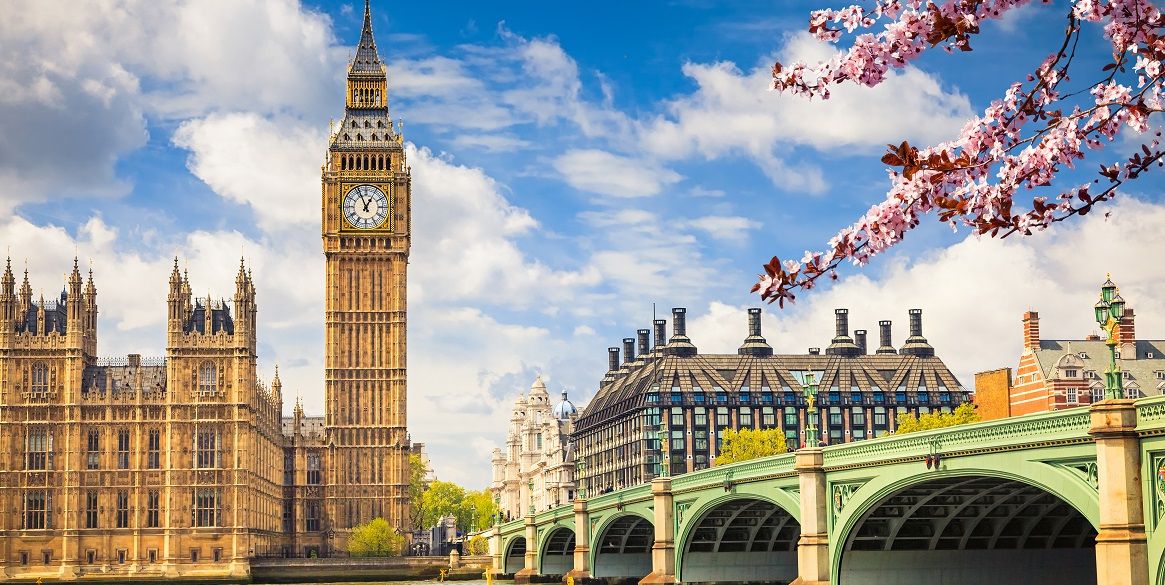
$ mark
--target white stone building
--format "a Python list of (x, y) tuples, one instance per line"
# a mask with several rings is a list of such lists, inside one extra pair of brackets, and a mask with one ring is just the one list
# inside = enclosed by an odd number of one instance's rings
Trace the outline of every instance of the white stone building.
[(492, 458), (493, 476), (491, 490), (504, 518), (516, 518), (570, 502), (575, 496), (573, 447), (570, 440), (578, 410), (567, 398), (567, 392), (562, 392), (561, 401), (552, 406), (545, 384), (539, 375), (532, 385), (528, 396), (519, 396), (512, 411), (505, 452), (501, 449), (494, 449)]

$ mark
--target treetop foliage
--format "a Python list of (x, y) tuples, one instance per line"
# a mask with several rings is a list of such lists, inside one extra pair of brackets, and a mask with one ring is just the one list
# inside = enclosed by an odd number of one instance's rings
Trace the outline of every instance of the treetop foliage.
[(714, 460), (713, 464), (717, 466), (769, 456), (788, 452), (786, 439), (782, 431), (776, 428), (768, 429), (759, 429), (744, 428), (737, 430), (731, 429), (724, 431), (720, 453)]
[(348, 541), (348, 551), (352, 556), (363, 557), (376, 557), (397, 556), (401, 554), (405, 541), (404, 536), (400, 534), (383, 518), (378, 517), (367, 523), (359, 525), (353, 529)]
[(915, 417), (907, 413), (898, 414), (895, 434), (900, 434), (949, 427), (976, 422), (980, 420), (976, 407), (973, 403), (967, 402), (958, 406), (950, 413), (931, 412)]

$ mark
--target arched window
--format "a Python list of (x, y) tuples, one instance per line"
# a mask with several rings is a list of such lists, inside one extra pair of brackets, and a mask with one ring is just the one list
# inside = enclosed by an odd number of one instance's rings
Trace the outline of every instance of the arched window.
[[(360, 90), (354, 89), (353, 88), (352, 95), (352, 99), (353, 103), (357, 102), (358, 100), (358, 91)], [(355, 126), (355, 123), (352, 124)]]
[(351, 139), (349, 134), (345, 133), (342, 138), (346, 141), (350, 141)]
[(49, 389), (49, 382), (48, 367), (44, 362), (39, 362), (33, 365), (32, 371), (31, 392), (35, 394), (43, 395), (48, 393)]
[(341, 170), (347, 170), (347, 158), (345, 157), (341, 157), (340, 161), (341, 165)]
[(370, 140), (374, 141), (378, 140), (377, 135), (376, 133), (372, 133), (370, 139)]
[(370, 122), (366, 120), (364, 123), (364, 127), (367, 128), (371, 128), (371, 126)]
[(218, 382), (217, 369), (212, 362), (207, 361), (202, 363), (199, 369), (198, 386), (199, 392), (205, 394), (211, 394), (216, 392), (218, 388)]
[(377, 124), (377, 128), (384, 128), (384, 124), (383, 121), (379, 121), (378, 119)]
[(363, 137), (362, 134), (357, 134), (356, 136), (356, 140), (359, 141), (363, 141)]

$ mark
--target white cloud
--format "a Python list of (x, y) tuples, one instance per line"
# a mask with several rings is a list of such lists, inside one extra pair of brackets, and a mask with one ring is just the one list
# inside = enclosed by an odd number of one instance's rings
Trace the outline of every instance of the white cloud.
[(553, 166), (566, 182), (576, 189), (616, 197), (639, 197), (656, 195), (665, 188), (680, 181), (683, 177), (677, 173), (648, 160), (630, 158), (595, 149), (570, 150), (554, 160)]
[[(967, 389), (973, 388), (975, 372), (1002, 367), (1016, 368), (1022, 345), (1022, 313), (1034, 309), (1041, 315), (1041, 334), (1048, 339), (1080, 339), (1096, 330), (1091, 309), (1107, 271), (1120, 286), (1122, 295), (1137, 314), (1137, 335), (1144, 339), (1165, 339), (1165, 300), (1156, 292), (1165, 277), (1165, 262), (1145, 262), (1145, 253), (1161, 253), (1160, 230), (1165, 223), (1165, 206), (1126, 198), (1113, 205), (1107, 222), (1100, 212), (1028, 238), (980, 239), (970, 236), (957, 244), (912, 258), (896, 258), (883, 274), (874, 275), (851, 268), (834, 287), (802, 293), (798, 303), (782, 311), (767, 307), (764, 320), (765, 336), (778, 352), (804, 353), (809, 346), (827, 347), (833, 332), (833, 308), (849, 308), (850, 330), (868, 329), (871, 347), (877, 346), (877, 320), (889, 319), (894, 322), (894, 344), (900, 347), (908, 333), (907, 309), (923, 308), (923, 334)], [(747, 332), (744, 308), (713, 302), (706, 312), (689, 311), (689, 333), (702, 352), (734, 351)]]
[(0, 62), (0, 118), (6, 122), (0, 142), (0, 210), (47, 197), (120, 196), (132, 186), (115, 172), (118, 159), (146, 144), (146, 116), (198, 117), (214, 111), (245, 110), (262, 113), (307, 113), (319, 119), (335, 105), (334, 85), (319, 81), (342, 77), (346, 49), (335, 45), (328, 16), (305, 9), (295, 0), (210, 0), (176, 3), (147, 0), (125, 0), (72, 4), (64, 11), (58, 3), (25, 2), (0, 19), (0, 37), (7, 57)]
[[(535, 230), (539, 226), (526, 210), (512, 205), (501, 195), (499, 185), (480, 169), (458, 165), (436, 156), (427, 149), (409, 147), (408, 159), (413, 171), (414, 246), (411, 261), (412, 272), (410, 293), (427, 302), (454, 301), (473, 299), (479, 302), (503, 303), (511, 308), (526, 307), (536, 302), (567, 302), (571, 288), (597, 285), (599, 273), (592, 269), (573, 271), (555, 270), (526, 255), (518, 245), (517, 239)], [(551, 281), (567, 293), (555, 301), (546, 297), (544, 287)]]
[(512, 152), (532, 147), (533, 143), (513, 136), (482, 134), (464, 134), (456, 137), (453, 141), (453, 145), (461, 151), (470, 151), (474, 149), (479, 149), (489, 152), (501, 153), (506, 152)]
[[(686, 63), (682, 72), (699, 86), (696, 91), (666, 103), (666, 113), (641, 124), (640, 139), (644, 150), (665, 160), (699, 156), (710, 159), (736, 154), (751, 158), (776, 186), (791, 190), (823, 191), (825, 186), (823, 173), (815, 167), (788, 162), (784, 157), (790, 145), (806, 145), (821, 149), (857, 148), (864, 151), (906, 139), (923, 143), (951, 139), (972, 112), (964, 94), (945, 92), (934, 77), (912, 67), (890, 75), (878, 88), (838, 87), (827, 101), (811, 101), (795, 96), (782, 96), (769, 91), (771, 76), (768, 63), (743, 72), (730, 62), (706, 64)], [(833, 49), (804, 34), (791, 36), (782, 51), (781, 61), (805, 60), (813, 63), (830, 57)]]
[(319, 169), (327, 149), (326, 131), (306, 126), (289, 119), (270, 120), (253, 113), (216, 114), (182, 123), (174, 133), (173, 143), (191, 152), (186, 164), (190, 171), (226, 199), (250, 206), (264, 231), (271, 232), (289, 228), (289, 224), (318, 223), (320, 188)]
[(761, 224), (755, 220), (739, 216), (705, 216), (687, 221), (690, 226), (703, 232), (708, 236), (720, 240), (738, 242), (744, 241), (747, 237), (748, 232), (759, 228)]

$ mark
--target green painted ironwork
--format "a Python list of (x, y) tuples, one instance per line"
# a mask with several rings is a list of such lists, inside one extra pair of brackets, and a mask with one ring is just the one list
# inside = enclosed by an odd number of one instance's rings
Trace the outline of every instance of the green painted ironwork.
[(1101, 288), (1100, 299), (1094, 307), (1095, 317), (1098, 323), (1108, 334), (1105, 343), (1109, 349), (1110, 357), (1109, 369), (1105, 372), (1106, 384), (1104, 397), (1107, 400), (1124, 398), (1123, 380), (1120, 368), (1116, 360), (1116, 346), (1120, 343), (1119, 336), (1120, 325), (1123, 318), (1125, 302), (1121, 297), (1118, 289), (1109, 275)]

